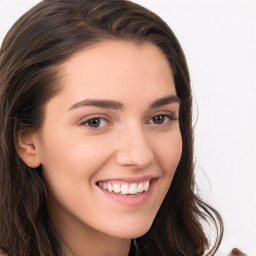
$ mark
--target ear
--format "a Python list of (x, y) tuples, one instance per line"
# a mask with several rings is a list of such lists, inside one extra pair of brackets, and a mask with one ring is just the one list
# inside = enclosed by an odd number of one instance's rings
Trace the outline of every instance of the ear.
[(38, 138), (38, 134), (34, 132), (35, 133), (33, 133), (23, 130), (20, 131), (19, 132), (18, 130), (16, 142), (17, 141), (16, 145), (16, 149), (18, 154), (27, 166), (31, 167), (32, 168), (36, 168), (40, 166), (41, 162), (39, 151)]

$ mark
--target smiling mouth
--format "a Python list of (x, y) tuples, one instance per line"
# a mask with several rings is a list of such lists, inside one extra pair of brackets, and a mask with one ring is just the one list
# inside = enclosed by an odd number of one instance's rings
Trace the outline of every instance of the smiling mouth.
[(136, 183), (120, 182), (101, 181), (96, 184), (97, 185), (102, 189), (112, 193), (124, 195), (137, 195), (147, 191), (149, 188), (151, 184), (151, 179), (145, 181)]

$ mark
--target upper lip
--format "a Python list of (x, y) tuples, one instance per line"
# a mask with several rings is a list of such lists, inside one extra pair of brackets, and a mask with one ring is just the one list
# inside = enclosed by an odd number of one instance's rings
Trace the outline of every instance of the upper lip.
[(147, 175), (147, 176), (125, 177), (113, 178), (103, 179), (98, 181), (97, 183), (101, 181), (102, 182), (107, 182), (112, 181), (112, 182), (116, 181), (120, 181), (130, 183), (137, 183), (150, 180), (158, 178), (158, 176), (154, 175)]

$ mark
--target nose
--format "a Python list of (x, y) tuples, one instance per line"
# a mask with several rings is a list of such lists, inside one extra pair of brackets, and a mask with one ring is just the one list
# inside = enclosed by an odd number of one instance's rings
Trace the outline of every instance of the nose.
[(151, 146), (143, 131), (143, 127), (137, 127), (133, 126), (126, 130), (121, 136), (118, 143), (118, 149), (116, 155), (116, 160), (117, 164), (125, 166), (133, 166), (139, 168), (145, 168), (151, 164), (153, 160), (154, 156)]

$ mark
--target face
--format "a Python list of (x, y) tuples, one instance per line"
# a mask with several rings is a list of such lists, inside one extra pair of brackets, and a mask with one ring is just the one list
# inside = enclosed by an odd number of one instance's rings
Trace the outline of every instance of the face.
[[(49, 192), (48, 205), (50, 215), (54, 224), (60, 229), (60, 233), (70, 225), (76, 225), (85, 230), (95, 230), (104, 235), (127, 239), (141, 236), (148, 231), (171, 184), (173, 176), (180, 159), (182, 143), (178, 120), (179, 100), (176, 93), (172, 71), (165, 56), (159, 48), (150, 43), (136, 44), (120, 41), (106, 41), (77, 53), (65, 62), (60, 69), (61, 81), (62, 88), (59, 94), (53, 97), (46, 105), (46, 113), (44, 123), (37, 135), (37, 141), (36, 146), (42, 167), (43, 175)], [(61, 223), (65, 222), (65, 228)]]

